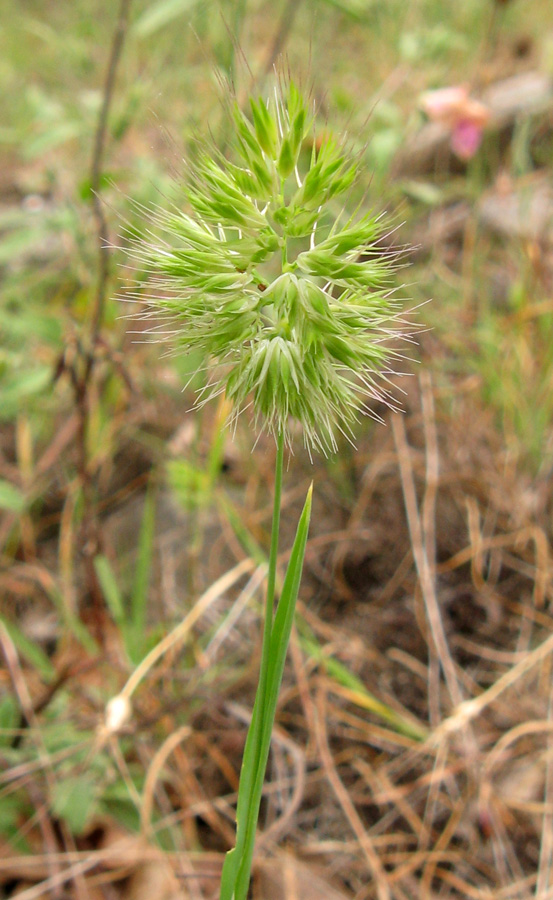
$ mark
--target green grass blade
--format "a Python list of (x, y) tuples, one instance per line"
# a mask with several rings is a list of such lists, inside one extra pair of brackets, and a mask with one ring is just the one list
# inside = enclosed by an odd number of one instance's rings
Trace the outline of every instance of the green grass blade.
[(243, 853), (244, 837), (241, 823), (244, 821), (244, 817), (249, 815), (253, 805), (253, 795), (256, 772), (256, 766), (259, 755), (260, 739), (260, 717), (258, 695), (254, 704), (251, 722), (248, 731), (241, 768), (236, 814), (237, 832), (236, 846), (226, 854), (221, 875), (220, 900), (232, 900), (235, 896), (235, 888), (238, 870)]
[(106, 603), (115, 623), (120, 627), (124, 628), (125, 622), (125, 613), (123, 600), (115, 574), (107, 557), (100, 554), (94, 558), (94, 568), (100, 584)]
[[(277, 453), (275, 463), (275, 473), (271, 530), (271, 539), (268, 568), (261, 658), (259, 677), (251, 723), (248, 731), (241, 774), (237, 808), (237, 846), (228, 856), (223, 870), (221, 898), (232, 898), (234, 894), (238, 869), (241, 862), (246, 831), (245, 824), (251, 817), (254, 804), (253, 800), (257, 775), (260, 764), (263, 733), (263, 725), (271, 645), (271, 634), (273, 625), (275, 590), (276, 585), (284, 454), (284, 433), (279, 433), (277, 440)], [(259, 803), (253, 824), (257, 823)]]
[(140, 16), (134, 25), (133, 30), (136, 37), (143, 38), (149, 37), (191, 9), (196, 4), (197, 0), (160, 0), (160, 2), (151, 4)]
[(219, 492), (217, 495), (217, 501), (222, 512), (226, 517), (234, 533), (247, 554), (260, 565), (267, 562), (267, 555), (256, 541), (246, 525), (245, 525), (240, 513), (226, 494)]
[(65, 601), (64, 596), (55, 588), (48, 590), (48, 595), (57, 610), (64, 625), (74, 636), (81, 644), (86, 651), (92, 655), (97, 654), (99, 650), (98, 644), (88, 630), (86, 626)]
[(27, 504), (24, 494), (16, 487), (9, 482), (4, 480), (0, 480), (0, 509), (16, 513), (22, 513)]
[(155, 535), (156, 501), (155, 490), (149, 487), (145, 499), (139, 541), (136, 569), (131, 596), (131, 604), (130, 615), (132, 626), (132, 646), (131, 659), (136, 662), (143, 656), (143, 645), (146, 621), (146, 612)]
[(4, 627), (20, 655), (28, 661), (37, 671), (45, 682), (50, 682), (56, 677), (56, 672), (55, 667), (48, 657), (35, 641), (34, 642), (30, 639), (13, 623), (4, 618), (0, 617), (0, 626)]
[(271, 646), (269, 666), (268, 691), (267, 703), (273, 711), (273, 720), (275, 713), (295, 611), (297, 598), (303, 569), (303, 564), (310, 520), (312, 497), (312, 486), (310, 486), (298, 527), (283, 586), (282, 592), (275, 617), (271, 637)]
[(271, 632), (269, 660), (263, 707), (256, 701), (243, 761), (237, 808), (237, 841), (235, 849), (228, 854), (223, 869), (220, 900), (245, 900), (248, 891), (258, 817), (278, 697), (301, 578), (311, 510), (312, 489), (310, 487), (299, 522), (277, 610)]
[(334, 681), (351, 692), (351, 700), (360, 707), (371, 712), (392, 726), (395, 731), (417, 741), (423, 741), (427, 739), (428, 733), (424, 726), (403, 716), (391, 707), (381, 701), (368, 690), (360, 679), (354, 675), (339, 661), (327, 655), (323, 650), (307, 625), (303, 622), (297, 626), (300, 633), (300, 644), (309, 656), (323, 666)]

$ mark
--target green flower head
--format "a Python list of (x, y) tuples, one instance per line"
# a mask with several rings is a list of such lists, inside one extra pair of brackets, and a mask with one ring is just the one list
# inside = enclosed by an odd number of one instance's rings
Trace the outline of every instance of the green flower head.
[(151, 334), (166, 336), (179, 351), (202, 350), (213, 374), (198, 396), (200, 405), (224, 391), (235, 416), (249, 408), (258, 427), (290, 440), (290, 422), (300, 422), (306, 446), (327, 452), (335, 449), (338, 431), (351, 438), (359, 413), (370, 413), (369, 399), (393, 404), (386, 384), (393, 360), (401, 355), (389, 342), (395, 337), (410, 340), (392, 288), (398, 254), (384, 247), (385, 220), (371, 212), (347, 218), (341, 210), (344, 196), (356, 179), (360, 161), (347, 150), (344, 142), (326, 134), (316, 140), (313, 109), (293, 81), (277, 84), (270, 100), (252, 99), (246, 115), (232, 98), (229, 102), (234, 138), (225, 155), (213, 147), (200, 147), (182, 185), (183, 200), (170, 209), (152, 211), (149, 225), (142, 235), (131, 234), (130, 251), (147, 277), (131, 296), (142, 303), (141, 317), (152, 321)]

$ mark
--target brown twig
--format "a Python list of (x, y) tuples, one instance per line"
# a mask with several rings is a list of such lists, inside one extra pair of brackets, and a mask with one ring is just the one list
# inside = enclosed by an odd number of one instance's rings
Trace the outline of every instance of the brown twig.
[(458, 707), (463, 700), (441, 617), (432, 569), (428, 559), (422, 523), (420, 518), (415, 490), (411, 455), (407, 442), (404, 423), (401, 416), (392, 416), (392, 422), (394, 438), (396, 444), (401, 478), (409, 529), (411, 537), (414, 558), (425, 603), (432, 638), (444, 675), (445, 680), (453, 705)]
[(544, 797), (544, 811), (543, 815), (538, 872), (535, 895), (536, 899), (543, 896), (551, 882), (551, 874), (553, 867), (553, 815), (552, 811), (553, 805), (553, 684), (549, 690), (548, 707), (548, 726), (552, 727), (548, 735), (548, 751), (546, 757)]
[(80, 340), (75, 340), (72, 355), (70, 346), (58, 368), (58, 377), (64, 370), (68, 373), (74, 390), (78, 421), (76, 445), (78, 455), (77, 462), (83, 497), (83, 515), (81, 539), (84, 561), (86, 580), (94, 612), (95, 637), (100, 640), (103, 629), (101, 625), (103, 602), (102, 592), (95, 572), (94, 559), (99, 549), (99, 531), (95, 506), (95, 494), (93, 478), (89, 463), (87, 440), (90, 418), (90, 388), (97, 360), (96, 351), (103, 322), (109, 274), (108, 229), (101, 198), (101, 178), (107, 134), (107, 124), (112, 101), (117, 70), (126, 34), (130, 8), (132, 0), (121, 0), (116, 27), (113, 36), (103, 92), (103, 98), (96, 130), (92, 157), (90, 178), (94, 218), (96, 222), (98, 247), (98, 278), (91, 320), (88, 346), (84, 347)]
[(361, 847), (374, 883), (378, 900), (391, 900), (392, 894), (387, 874), (380, 860), (372, 840), (368, 834), (347, 790), (341, 780), (334, 763), (328, 742), (327, 730), (326, 699), (326, 692), (322, 683), (317, 699), (316, 735), (320, 758), (327, 778), (344, 813)]
[(293, 23), (300, 6), (300, 0), (288, 0), (281, 16), (278, 28), (263, 68), (264, 74), (268, 75), (271, 71), (285, 44), (288, 36), (292, 28)]
[(103, 99), (96, 130), (92, 160), (90, 180), (93, 200), (93, 209), (97, 227), (98, 243), (98, 281), (91, 326), (92, 348), (94, 346), (102, 324), (105, 304), (107, 284), (109, 273), (109, 256), (107, 251), (108, 237), (108, 229), (101, 199), (101, 176), (107, 132), (107, 123), (113, 95), (117, 69), (126, 36), (129, 14), (132, 0), (120, 0), (118, 19), (113, 37), (103, 93)]
[[(18, 701), (24, 722), (33, 728), (33, 735), (44, 772), (46, 781), (51, 791), (53, 783), (53, 775), (47, 751), (43, 743), (41, 734), (36, 718), (31, 697), (21, 666), (16, 648), (8, 631), (4, 624), (0, 620), (0, 648), (4, 657), (15, 695)], [(34, 780), (30, 780), (27, 785), (27, 789), (37, 812), (39, 826), (41, 830), (46, 851), (47, 865), (50, 876), (55, 881), (59, 874), (59, 865), (51, 860), (50, 856), (57, 848), (56, 837), (47, 807), (43, 804), (41, 792), (38, 785)], [(57, 900), (61, 894), (57, 887), (52, 892), (53, 900)]]

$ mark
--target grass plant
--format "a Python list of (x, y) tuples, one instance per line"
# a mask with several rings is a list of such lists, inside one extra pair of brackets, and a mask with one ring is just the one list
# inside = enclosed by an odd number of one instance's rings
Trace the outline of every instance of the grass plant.
[[(137, 262), (140, 278), (126, 299), (140, 303), (139, 319), (146, 324), (145, 333), (156, 340), (169, 340), (178, 352), (203, 352), (209, 375), (197, 401), (200, 406), (224, 393), (233, 423), (241, 413), (252, 408), (254, 429), (269, 431), (276, 443), (273, 509), (259, 681), (243, 759), (236, 815), (236, 847), (227, 855), (222, 875), (220, 900), (245, 900), (248, 892), (255, 837), (277, 702), (301, 577), (311, 509), (311, 488), (307, 495), (275, 612), (284, 453), (291, 440), (291, 421), (299, 423), (307, 450), (336, 451), (339, 431), (350, 441), (360, 413), (372, 414), (369, 400), (394, 405), (388, 386), (392, 360), (400, 358), (399, 350), (388, 343), (394, 336), (409, 340), (391, 281), (398, 255), (381, 244), (386, 222), (372, 212), (332, 215), (333, 204), (347, 195), (358, 176), (359, 161), (334, 134), (327, 134), (317, 140), (312, 105), (291, 79), (280, 76), (269, 100), (252, 98), (248, 117), (231, 95), (227, 101), (235, 135), (226, 156), (213, 146), (200, 146), (187, 169), (181, 205), (154, 211), (145, 232), (127, 234), (132, 258)], [(104, 581), (110, 574), (100, 560)]]
[[(254, 854), (251, 900), (296, 896), (368, 900), (412, 897), (541, 900), (552, 892), (552, 722), (551, 223), (537, 227), (531, 209), (548, 209), (552, 143), (551, 106), (519, 108), (513, 122), (487, 129), (481, 148), (468, 165), (434, 149), (420, 162), (409, 153), (426, 129), (420, 92), (465, 83), (478, 99), (513, 76), (551, 76), (551, 9), (541, 0), (472, 0), (454, 5), (432, 0), (376, 4), (368, 0), (220, 0), (145, 0), (62, 4), (8, 1), (0, 30), (4, 114), (0, 139), (0, 896), (136, 899), (144, 894), (215, 900), (227, 848), (224, 891), (245, 889), (260, 794), (262, 830)], [(295, 172), (257, 204), (267, 223), (242, 235), (268, 256), (233, 270), (224, 254), (239, 233), (224, 225), (209, 259), (238, 281), (232, 296), (250, 333), (250, 366), (239, 367), (240, 348), (213, 353), (201, 342), (229, 294), (213, 291), (194, 325), (195, 347), (131, 342), (118, 301), (121, 253), (105, 249), (92, 199), (100, 196), (111, 243), (120, 217), (148, 253), (157, 247), (177, 255), (184, 238), (167, 234), (167, 212), (199, 222), (187, 189), (196, 187), (193, 165), (182, 173), (181, 154), (223, 178), (254, 170), (236, 146), (240, 122), (259, 141), (248, 92), (273, 115), (272, 70), (283, 49), (293, 70), (316, 73), (307, 111), (319, 110), (297, 156), (302, 185), (329, 133), (350, 134), (335, 152), (355, 162), (361, 177), (322, 208), (314, 240), (323, 243), (368, 210), (391, 209), (401, 240), (414, 245), (409, 273), (411, 304), (431, 298), (420, 343), (423, 377), (404, 380), (406, 416), (392, 416), (378, 403), (386, 428), (362, 419), (363, 389), (334, 356), (325, 377), (350, 398), (349, 413), (316, 430), (296, 392), (278, 392), (270, 367), (256, 382), (253, 356), (272, 327), (287, 347), (286, 329), (277, 314), (293, 296), (277, 285), (323, 281), (299, 265), (311, 237), (288, 235), (273, 215), (300, 191)], [(285, 570), (312, 478), (312, 510), (297, 615), (272, 728), (271, 717), (294, 591), (283, 594)], [(258, 628), (272, 591), (267, 591), (276, 458), (286, 420), (274, 602), (261, 641)], [(234, 831), (240, 765), (261, 669), (266, 692), (250, 732)], [(163, 328), (185, 333), (191, 317), (154, 307)], [(229, 406), (223, 394), (234, 365), (235, 400), (248, 388), (258, 404)], [(239, 108), (219, 101), (214, 79), (236, 81)], [(150, 272), (146, 252), (141, 257), (141, 298), (168, 274)], [(197, 389), (222, 395), (181, 420)], [(335, 283), (327, 288), (331, 315), (349, 288)], [(313, 361), (331, 362), (328, 343), (313, 341)], [(255, 239), (271, 227), (281, 244), (274, 252)], [(486, 220), (483, 205), (496, 198), (505, 214)], [(231, 31), (238, 34), (252, 73), (244, 73)], [(198, 139), (209, 121), (217, 151)], [(105, 255), (110, 257), (105, 290), (98, 292)], [(146, 226), (143, 213), (161, 200), (162, 208)], [(339, 431), (355, 430), (355, 452)], [(389, 249), (385, 230), (374, 248)], [(269, 778), (262, 778), (269, 739)], [(224, 423), (229, 408), (235, 443)], [(252, 307), (238, 305), (245, 288)]]

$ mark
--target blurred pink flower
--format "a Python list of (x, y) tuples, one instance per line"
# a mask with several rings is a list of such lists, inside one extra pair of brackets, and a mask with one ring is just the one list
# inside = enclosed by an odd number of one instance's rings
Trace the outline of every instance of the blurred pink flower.
[(469, 96), (469, 89), (467, 85), (458, 85), (426, 92), (421, 97), (421, 106), (431, 120), (441, 123), (451, 131), (451, 147), (453, 151), (460, 159), (467, 160), (473, 157), (481, 144), (484, 128), (489, 119), (490, 113), (488, 108), (482, 103)]

